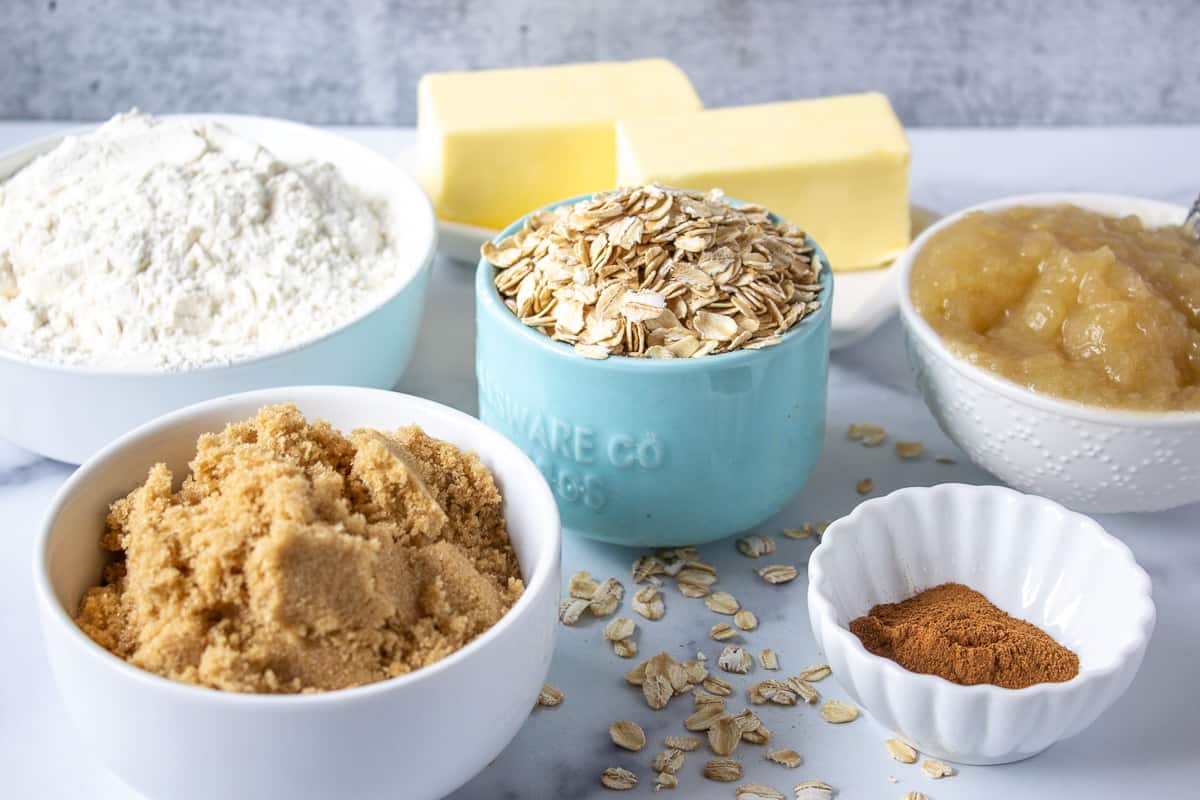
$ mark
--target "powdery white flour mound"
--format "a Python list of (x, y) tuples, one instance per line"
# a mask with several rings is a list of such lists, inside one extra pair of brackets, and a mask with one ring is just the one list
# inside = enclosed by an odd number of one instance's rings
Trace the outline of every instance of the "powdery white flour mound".
[(0, 347), (38, 360), (114, 368), (181, 369), (228, 362), (278, 350), (325, 333), (374, 306), (399, 280), (382, 202), (362, 197), (328, 162), (284, 163), (267, 150), (213, 122), (160, 119), (135, 111), (117, 116), (91, 134), (69, 137), (0, 186)]

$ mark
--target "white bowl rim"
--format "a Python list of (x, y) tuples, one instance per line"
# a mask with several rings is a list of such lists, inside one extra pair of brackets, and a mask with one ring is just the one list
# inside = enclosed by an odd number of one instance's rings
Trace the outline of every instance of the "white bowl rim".
[[(213, 371), (253, 365), (289, 355), (332, 337), (367, 318), (398, 297), (431, 268), (437, 252), (438, 239), (437, 222), (432, 206), (424, 190), (397, 164), (376, 150), (334, 131), (286, 119), (256, 115), (205, 112), (156, 115), (158, 119), (207, 121), (222, 124), (230, 121), (304, 131), (306, 135), (330, 138), (383, 164), (400, 176), (397, 182), (410, 184), (417, 190), (413, 196), (421, 200), (423, 221), (415, 221), (412, 230), (422, 231), (428, 243), (425, 252), (408, 275), (377, 301), (337, 326), (317, 336), (289, 344), (283, 348), (225, 362), (218, 362), (187, 369), (157, 369), (109, 367), (64, 363), (31, 357), (0, 347), (0, 360), (22, 366), (74, 375), (126, 377), (136, 378), (202, 374)], [(0, 152), (0, 162), (32, 154), (31, 161), (63, 141), (66, 137), (86, 134), (95, 131), (103, 122), (93, 125), (75, 126), (57, 133), (44, 136)], [(1, 185), (17, 173), (0, 176)]]
[[(932, 690), (949, 687), (951, 692), (967, 695), (990, 695), (996, 698), (1070, 693), (1077, 690), (1082, 683), (1105, 678), (1119, 672), (1131, 657), (1146, 646), (1153, 632), (1157, 616), (1152, 596), (1152, 582), (1127, 545), (1108, 532), (1091, 517), (1071, 510), (1050, 499), (1020, 492), (1005, 486), (943, 483), (932, 486), (910, 486), (860, 503), (851, 513), (833, 522), (809, 558), (809, 609), (820, 616), (823, 627), (858, 659), (886, 673), (889, 677)], [(1076, 519), (1094, 538), (1096, 547), (1111, 549), (1126, 562), (1137, 585), (1132, 587), (1131, 597), (1143, 605), (1132, 636), (1118, 647), (1112, 663), (1103, 668), (1081, 668), (1076, 677), (1064, 682), (1042, 682), (1018, 690), (990, 684), (961, 685), (936, 675), (910, 671), (890, 659), (870, 653), (858, 638), (845, 626), (837, 622), (833, 604), (823, 591), (824, 571), (821, 556), (833, 548), (839, 529), (861, 522), (864, 507), (898, 502), (907, 496), (918, 494), (946, 494), (951, 492), (995, 494), (1014, 499), (1020, 502), (1046, 506)], [(827, 539), (832, 532), (835, 540)]]
[(1200, 411), (1140, 411), (1128, 409), (1108, 409), (1035, 392), (1009, 379), (967, 362), (951, 353), (940, 337), (912, 304), (909, 288), (915, 258), (931, 237), (973, 212), (1001, 210), (1019, 206), (1041, 206), (1070, 204), (1108, 214), (1116, 213), (1105, 209), (1115, 207), (1128, 207), (1127, 214), (1136, 216), (1142, 211), (1154, 210), (1172, 214), (1182, 221), (1188, 212), (1184, 207), (1164, 202), (1124, 195), (1077, 192), (1046, 192), (1033, 194), (1009, 196), (974, 205), (943, 217), (920, 234), (897, 260), (899, 304), (902, 319), (908, 329), (943, 362), (966, 378), (997, 394), (1019, 403), (1062, 416), (1085, 421), (1122, 427), (1174, 428), (1200, 425)]
[(343, 702), (370, 701), (375, 695), (418, 685), (435, 674), (473, 656), (529, 611), (534, 597), (545, 591), (555, 564), (561, 559), (561, 523), (555, 499), (544, 479), (522, 489), (539, 495), (532, 501), (546, 512), (556, 531), (546, 556), (538, 559), (520, 598), (496, 623), (455, 652), (430, 665), (399, 676), (353, 687), (308, 694), (275, 694), (230, 692), (180, 682), (137, 667), (102, 647), (85, 634), (56, 597), (48, 576), (46, 556), (54, 521), (77, 486), (89, 480), (97, 464), (144, 437), (161, 433), (192, 417), (250, 401), (262, 403), (287, 402), (289, 394), (299, 397), (317, 394), (335, 396), (350, 394), (389, 396), (404, 405), (419, 407), (423, 413), (480, 430), (489, 441), (489, 451), (501, 451), (540, 478), (542, 473), (523, 452), (502, 435), (470, 415), (427, 399), (383, 389), (326, 385), (312, 385), (269, 388), (229, 395), (197, 403), (158, 417), (122, 435), (79, 466), (56, 493), (43, 518), (33, 546), (33, 580), (36, 594), (55, 625), (66, 626), (66, 636), (120, 673), (152, 690), (177, 694), (180, 699), (258, 707), (263, 710), (284, 711), (304, 706)]

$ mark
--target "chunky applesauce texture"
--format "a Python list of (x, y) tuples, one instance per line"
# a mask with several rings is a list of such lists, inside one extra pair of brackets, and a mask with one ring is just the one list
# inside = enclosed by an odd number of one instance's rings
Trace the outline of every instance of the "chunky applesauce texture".
[(144, 484), (112, 505), (100, 546), (117, 554), (100, 585), (86, 592), (76, 621), (93, 640), (134, 665), (174, 680), (229, 691), (263, 693), (317, 692), (367, 684), (428, 666), (456, 651), (495, 624), (523, 593), (518, 564), (507, 533), (499, 489), (479, 458), (410, 426), (391, 433), (357, 429), (347, 438), (322, 421), (309, 425), (295, 406), (281, 405), (261, 409), (252, 419), (200, 437), (190, 474), (174, 492), (172, 472), (162, 463), (151, 468)]
[(1145, 411), (1200, 410), (1200, 244), (1182, 227), (1147, 228), (1135, 217), (1113, 217), (1067, 205), (972, 213), (935, 235), (922, 250), (913, 268), (910, 291), (914, 305), (956, 355), (1038, 392), (1094, 406)]

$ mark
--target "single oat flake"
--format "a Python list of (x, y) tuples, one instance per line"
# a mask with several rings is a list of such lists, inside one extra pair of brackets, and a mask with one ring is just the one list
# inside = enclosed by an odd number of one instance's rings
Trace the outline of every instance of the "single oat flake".
[(601, 774), (601, 782), (606, 788), (619, 791), (630, 790), (636, 787), (638, 782), (637, 776), (632, 772), (626, 769), (618, 767), (611, 767), (604, 770)]
[(762, 534), (754, 534), (737, 540), (737, 547), (740, 553), (750, 558), (757, 558), (761, 556), (773, 554), (776, 550), (776, 545), (773, 539), (766, 535)]
[(784, 800), (784, 795), (780, 792), (769, 785), (761, 784), (746, 784), (738, 787), (735, 791), (735, 800)]
[(736, 613), (740, 606), (738, 602), (734, 596), (727, 592), (720, 591), (710, 594), (704, 598), (705, 605), (712, 611), (719, 614), (728, 615), (732, 615)]
[(803, 680), (811, 682), (818, 682), (831, 675), (831, 667), (826, 664), (818, 664), (804, 668), (798, 673), (798, 677)]
[(665, 789), (671, 790), (677, 788), (678, 784), (678, 778), (674, 774), (666, 772), (661, 772), (656, 775), (654, 787), (655, 792)]
[(661, 591), (656, 587), (651, 585), (642, 588), (634, 595), (632, 603), (633, 608), (638, 614), (651, 621), (661, 619), (665, 613), (665, 604)]
[(717, 641), (724, 641), (732, 638), (737, 635), (737, 630), (733, 627), (726, 623), (722, 622), (713, 625), (710, 629), (709, 633), (711, 638)]
[(617, 617), (604, 626), (603, 632), (604, 638), (614, 642), (623, 640), (633, 636), (636, 630), (636, 623), (631, 619), (624, 617)]
[(760, 568), (756, 570), (757, 574), (766, 582), (772, 584), (780, 584), (789, 582), (798, 577), (798, 571), (794, 566), (777, 564)]
[(911, 764), (916, 762), (918, 757), (917, 751), (912, 747), (906, 743), (894, 738), (890, 738), (885, 741), (885, 746), (890, 756), (897, 761), (906, 764)]
[(555, 707), (561, 704), (564, 698), (564, 694), (561, 689), (549, 684), (544, 684), (538, 696), (538, 705), (545, 707)]
[(817, 780), (807, 780), (795, 785), (794, 790), (794, 794), (795, 800), (830, 800), (833, 796), (833, 787), (829, 784), (823, 781)]
[(750, 631), (755, 630), (758, 626), (758, 619), (754, 613), (746, 609), (741, 609), (736, 612), (734, 616), (734, 622), (737, 627), (744, 631)]
[(823, 718), (828, 722), (836, 724), (848, 723), (856, 719), (859, 714), (858, 709), (853, 704), (838, 700), (827, 700), (821, 707), (820, 712)]
[(640, 751), (646, 743), (646, 736), (641, 726), (634, 722), (622, 720), (614, 723), (610, 726), (609, 733), (611, 739), (615, 745), (629, 751)]
[(702, 744), (699, 738), (691, 736), (668, 736), (663, 740), (666, 747), (688, 752), (695, 751)]
[(790, 769), (798, 767), (803, 761), (801, 754), (793, 749), (772, 749), (767, 751), (766, 756), (767, 760), (774, 762)]
[(740, 762), (731, 758), (713, 758), (706, 762), (703, 769), (703, 776), (710, 780), (720, 782), (732, 782), (741, 779), (743, 775), (743, 768)]
[(903, 800), (928, 800), (928, 797), (924, 793), (917, 791), (909, 791), (904, 795)]
[(770, 648), (764, 648), (759, 655), (759, 664), (763, 669), (772, 670), (779, 670), (778, 656), (774, 650)]
[(881, 426), (869, 423), (854, 423), (849, 425), (847, 432), (847, 438), (853, 441), (858, 441), (868, 447), (876, 447), (886, 440), (887, 434), (885, 429)]
[(871, 493), (874, 488), (874, 481), (870, 478), (863, 478), (856, 483), (856, 491), (861, 495), (866, 495)]
[(921, 764), (921, 769), (924, 774), (933, 779), (938, 779), (955, 775), (955, 769), (944, 762), (934, 759), (926, 759)]
[(923, 444), (918, 441), (897, 441), (894, 447), (896, 455), (900, 458), (906, 460), (918, 459), (922, 454), (924, 450)]
[(482, 247), (482, 255), (498, 269), (493, 281), (507, 307), (525, 324), (556, 340), (573, 345), (581, 356), (598, 359), (616, 355), (667, 359), (690, 358), (773, 345), (798, 322), (821, 307), (820, 264), (803, 232), (791, 225), (773, 221), (763, 206), (732, 206), (717, 189), (704, 194), (654, 184), (597, 194), (577, 203), (532, 213), (518, 233)]
[(594, 579), (587, 571), (580, 571), (575, 573), (570, 577), (568, 585), (568, 590), (571, 597), (580, 599), (591, 600), (599, 586), (599, 582)]
[(753, 660), (748, 651), (741, 647), (733, 645), (729, 645), (724, 648), (718, 660), (718, 666), (723, 670), (730, 673), (747, 674), (751, 669)]
[(657, 754), (653, 763), (653, 768), (656, 772), (676, 774), (682, 768), (685, 758), (685, 751), (673, 748), (669, 748)]
[(710, 747), (719, 756), (729, 756), (735, 751), (742, 736), (742, 730), (737, 720), (732, 714), (726, 713), (715, 718), (707, 731)]
[(632, 658), (636, 656), (638, 652), (638, 646), (636, 640), (629, 638), (612, 641), (612, 647), (614, 654), (622, 658)]

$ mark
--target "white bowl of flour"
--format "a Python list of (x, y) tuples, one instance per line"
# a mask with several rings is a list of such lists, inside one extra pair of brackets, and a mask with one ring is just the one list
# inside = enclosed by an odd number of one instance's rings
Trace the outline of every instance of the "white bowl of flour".
[(421, 189), (397, 165), (375, 151), (333, 134), (281, 120), (227, 115), (150, 116), (131, 111), (92, 129), (46, 139), (0, 155), (0, 387), (0, 437), (52, 458), (77, 463), (130, 428), (170, 410), (222, 394), (300, 382), (390, 388), (397, 383), (413, 351), (436, 241), (434, 214)]

